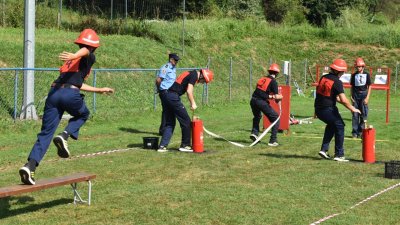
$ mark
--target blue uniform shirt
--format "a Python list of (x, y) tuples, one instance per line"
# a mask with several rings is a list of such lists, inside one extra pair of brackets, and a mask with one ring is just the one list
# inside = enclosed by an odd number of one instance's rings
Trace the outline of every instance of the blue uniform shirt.
[(162, 81), (159, 88), (161, 90), (166, 90), (170, 88), (172, 86), (176, 79), (176, 67), (174, 66), (169, 62), (168, 63), (162, 66), (159, 71), (158, 76), (158, 77), (162, 78)]

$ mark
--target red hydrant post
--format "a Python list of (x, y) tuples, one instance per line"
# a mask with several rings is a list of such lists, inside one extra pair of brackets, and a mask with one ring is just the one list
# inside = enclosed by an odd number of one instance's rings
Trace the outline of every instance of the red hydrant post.
[(375, 163), (375, 140), (376, 130), (370, 126), (369, 127), (362, 130), (362, 151), (363, 161), (366, 163)]
[(204, 151), (203, 138), (203, 121), (196, 117), (194, 117), (191, 123), (192, 127), (192, 144), (193, 152), (197, 153), (201, 153)]

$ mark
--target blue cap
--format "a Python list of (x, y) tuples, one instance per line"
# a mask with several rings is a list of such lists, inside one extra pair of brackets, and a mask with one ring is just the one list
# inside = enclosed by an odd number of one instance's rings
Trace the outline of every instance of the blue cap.
[(170, 54), (169, 55), (169, 59), (173, 58), (175, 61), (179, 61), (180, 58), (179, 57), (176, 53), (172, 53)]

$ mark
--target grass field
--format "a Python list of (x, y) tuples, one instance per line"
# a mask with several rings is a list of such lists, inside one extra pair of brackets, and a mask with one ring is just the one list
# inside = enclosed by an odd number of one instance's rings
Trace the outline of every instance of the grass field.
[[(205, 154), (182, 153), (173, 151), (164, 154), (142, 149), (142, 137), (155, 136), (158, 130), (160, 111), (145, 110), (127, 115), (115, 117), (101, 109), (82, 127), (80, 141), (69, 141), (72, 159), (64, 160), (58, 158), (54, 146), (50, 146), (49, 151), (37, 171), (37, 179), (55, 177), (81, 171), (96, 173), (98, 177), (93, 181), (92, 206), (72, 205), (72, 190), (67, 186), (50, 189), (23, 195), (0, 199), (0, 224), (194, 224), (309, 224), (327, 216), (337, 213), (341, 213), (323, 224), (399, 224), (400, 188), (395, 188), (351, 209), (350, 208), (365, 199), (400, 181), (384, 178), (384, 161), (399, 160), (400, 135), (398, 131), (400, 106), (398, 95), (392, 95), (389, 125), (385, 123), (385, 96), (383, 91), (374, 91), (370, 103), (370, 122), (377, 130), (376, 154), (377, 164), (362, 163), (361, 142), (350, 138), (351, 117), (349, 112), (340, 106), (346, 125), (345, 154), (351, 161), (346, 163), (323, 160), (317, 155), (323, 135), (324, 124), (316, 119), (310, 124), (291, 126), (289, 134), (280, 133), (278, 138), (281, 145), (274, 148), (266, 146), (269, 134), (258, 144), (251, 148), (239, 148), (223, 140), (204, 134)], [(40, 128), (40, 121), (16, 122), (3, 121), (1, 126), (0, 147), (0, 187), (19, 183), (18, 169), (25, 161)], [(232, 102), (201, 107), (196, 113), (202, 119), (207, 129), (229, 140), (250, 145), (251, 112), (248, 102)], [(313, 98), (292, 95), (291, 111), (298, 119), (313, 116)], [(179, 146), (180, 132), (177, 128), (169, 148), (175, 149)], [(84, 157), (76, 156), (118, 149), (115, 153)], [(81, 184), (83, 191), (88, 186)], [(63, 121), (60, 130), (67, 122)]]
[[(392, 90), (390, 104), (390, 122), (385, 124), (385, 107), (386, 97), (384, 91), (374, 91), (370, 100), (370, 122), (377, 130), (376, 154), (377, 164), (366, 164), (362, 162), (361, 141), (350, 139), (351, 115), (344, 107), (339, 106), (346, 125), (345, 154), (350, 163), (340, 163), (321, 159), (318, 155), (325, 124), (315, 119), (313, 123), (291, 126), (289, 134), (279, 133), (280, 146), (273, 148), (267, 146), (268, 135), (253, 148), (239, 148), (223, 140), (204, 134), (205, 154), (185, 154), (174, 151), (164, 154), (142, 149), (142, 138), (157, 135), (160, 117), (160, 105), (152, 111), (154, 73), (100, 73), (96, 85), (115, 87), (116, 93), (112, 96), (96, 95), (96, 111), (82, 128), (78, 141), (69, 141), (72, 157), (67, 160), (59, 159), (52, 145), (37, 171), (37, 179), (50, 178), (85, 171), (98, 174), (93, 182), (92, 205), (72, 205), (72, 190), (66, 186), (0, 199), (0, 224), (196, 224), (309, 224), (331, 215), (340, 214), (328, 220), (323, 224), (399, 224), (400, 188), (395, 188), (361, 204), (357, 204), (375, 194), (400, 182), (384, 178), (384, 161), (400, 159), (400, 141), (399, 124), (400, 98), (393, 87), (397, 78), (399, 32), (398, 25), (323, 29), (306, 26), (289, 27), (283, 26), (271, 26), (263, 22), (248, 20), (219, 19), (215, 20), (187, 20), (186, 53), (178, 67), (204, 67), (211, 56), (211, 67), (216, 74), (215, 79), (209, 86), (209, 105), (199, 107), (196, 113), (203, 121), (207, 129), (229, 140), (248, 145), (252, 117), (248, 99), (249, 58), (253, 60), (253, 83), (264, 73), (269, 61), (291, 60), (293, 64), (293, 78), (299, 82), (304, 75), (303, 61), (307, 59), (313, 73), (316, 64), (326, 65), (335, 58), (344, 57), (350, 66), (355, 58), (362, 56), (370, 66), (390, 67), (392, 71)], [(98, 59), (95, 68), (157, 68), (165, 62), (167, 53), (173, 51), (181, 52), (180, 22), (153, 22), (148, 28), (163, 38), (162, 42), (129, 35), (101, 35), (102, 46), (96, 52)], [(41, 121), (12, 121), (14, 80), (12, 72), (1, 72), (0, 80), (0, 187), (19, 183), (18, 169), (24, 164), (41, 126)], [(72, 43), (78, 34), (61, 30), (36, 29), (36, 67), (55, 68), (61, 66), (57, 56), (60, 52), (77, 50)], [(23, 67), (23, 29), (1, 28), (0, 67)], [(298, 118), (313, 117), (313, 99), (309, 96), (313, 87), (308, 86), (305, 97), (299, 97), (292, 91), (291, 112)], [(35, 104), (40, 115), (49, 85), (58, 73), (35, 73)], [(178, 125), (169, 148), (175, 149), (179, 146), (181, 137)], [(233, 57), (232, 99), (228, 95), (229, 67)], [(201, 106), (202, 86), (194, 88), (197, 102)], [(92, 94), (86, 94), (87, 105), (92, 109)], [(62, 130), (68, 121), (62, 121), (58, 131)], [(281, 84), (285, 81), (282, 75), (278, 80)], [(18, 91), (23, 91), (21, 80)], [(18, 105), (23, 101), (19, 94)], [(83, 191), (88, 186), (81, 184)], [(363, 35), (367, 29), (370, 35)]]

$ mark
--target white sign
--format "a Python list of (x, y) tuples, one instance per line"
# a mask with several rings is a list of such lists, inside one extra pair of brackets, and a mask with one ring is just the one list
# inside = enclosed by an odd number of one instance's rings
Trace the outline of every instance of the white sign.
[(284, 61), (284, 63), (283, 74), (288, 75), (289, 75), (289, 71), (290, 63), (289, 61)]
[(340, 80), (344, 83), (350, 83), (351, 74), (347, 73), (343, 74), (340, 78)]
[(375, 75), (374, 85), (375, 84), (386, 84), (387, 82), (387, 75)]

